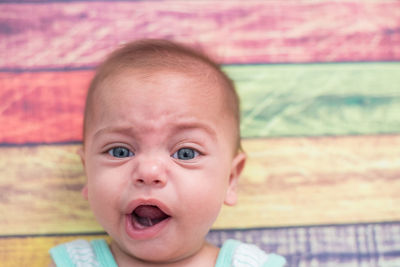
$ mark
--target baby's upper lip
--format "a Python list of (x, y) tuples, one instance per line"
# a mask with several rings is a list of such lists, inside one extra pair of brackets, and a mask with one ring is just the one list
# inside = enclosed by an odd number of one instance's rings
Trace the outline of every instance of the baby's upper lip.
[(126, 214), (130, 214), (134, 212), (137, 207), (145, 205), (151, 206), (155, 206), (157, 207), (168, 216), (171, 216), (171, 212), (169, 208), (161, 201), (157, 199), (152, 199), (154, 198), (148, 199), (142, 198), (140, 199), (136, 199), (130, 202), (125, 211)]

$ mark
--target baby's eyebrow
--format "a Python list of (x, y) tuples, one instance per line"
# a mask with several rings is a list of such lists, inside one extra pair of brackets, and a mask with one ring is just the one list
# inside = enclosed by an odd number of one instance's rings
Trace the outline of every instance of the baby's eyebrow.
[(94, 138), (96, 138), (104, 134), (113, 133), (127, 134), (131, 134), (134, 132), (132, 128), (131, 127), (119, 126), (107, 126), (109, 127), (102, 128), (99, 130), (94, 134)]
[(175, 125), (175, 130), (177, 131), (194, 130), (198, 129), (203, 130), (213, 137), (215, 137), (217, 136), (216, 131), (214, 128), (207, 124), (199, 121), (194, 121), (192, 122), (177, 122)]

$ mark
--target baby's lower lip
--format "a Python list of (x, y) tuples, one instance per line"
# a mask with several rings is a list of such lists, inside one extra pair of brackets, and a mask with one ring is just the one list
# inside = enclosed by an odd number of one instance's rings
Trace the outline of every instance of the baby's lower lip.
[(128, 236), (135, 240), (143, 240), (150, 239), (155, 237), (170, 223), (171, 219), (171, 217), (169, 217), (155, 224), (150, 226), (146, 226), (142, 224), (139, 223), (136, 218), (135, 219), (133, 214), (127, 214), (125, 217), (125, 226)]

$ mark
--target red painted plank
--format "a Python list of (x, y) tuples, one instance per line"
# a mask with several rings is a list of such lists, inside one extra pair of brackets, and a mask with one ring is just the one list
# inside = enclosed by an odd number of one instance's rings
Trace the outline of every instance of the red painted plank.
[(21, 68), (48, 68), (93, 66), (101, 60), (105, 54), (121, 43), (134, 39), (147, 37), (168, 38), (190, 43), (196, 43), (224, 63), (315, 62), (356, 61), (387, 61), (400, 60), (400, 1), (333, 1), (168, 1), (168, 4), (161, 4), (157, 1), (133, 2), (87, 2), (32, 4), (2, 4), (0, 14), (0, 50), (5, 56), (0, 57), (0, 68), (6, 69)]
[(46, 143), (81, 140), (81, 133), (84, 101), (89, 82), (93, 74), (92, 71), (77, 71), (73, 72), (59, 72), (25, 73), (20, 74), (10, 73), (0, 73), (0, 98), (1, 102), (0, 109), (0, 143), (29, 143), (33, 142)]

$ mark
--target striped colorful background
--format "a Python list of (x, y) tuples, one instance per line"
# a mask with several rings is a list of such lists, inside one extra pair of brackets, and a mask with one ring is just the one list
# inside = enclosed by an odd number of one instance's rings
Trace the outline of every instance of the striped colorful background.
[(269, 251), (285, 255), (290, 266), (400, 266), (400, 1), (206, 1), (110, 1), (10, 0), (0, 4), (0, 266), (47, 266), (50, 261), (46, 251), (55, 244), (80, 237), (91, 238), (104, 237), (104, 232), (94, 220), (86, 202), (80, 197), (80, 189), (85, 180), (80, 162), (76, 153), (81, 141), (82, 114), (86, 90), (96, 65), (112, 50), (122, 43), (139, 38), (165, 38), (196, 45), (224, 64), (224, 69), (236, 83), (242, 102), (242, 133), (249, 161), (241, 182), (239, 206), (224, 209), (208, 239), (216, 245), (231, 237), (254, 243)]

